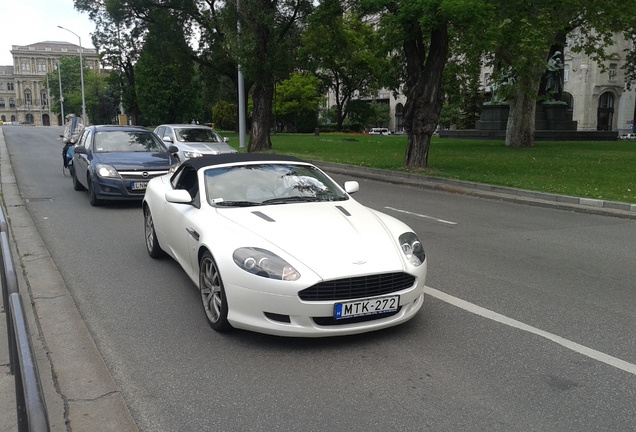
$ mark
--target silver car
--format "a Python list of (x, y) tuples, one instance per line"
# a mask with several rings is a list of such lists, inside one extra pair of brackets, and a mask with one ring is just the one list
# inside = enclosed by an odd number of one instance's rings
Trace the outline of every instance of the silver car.
[(181, 162), (188, 159), (201, 157), (205, 155), (214, 155), (226, 153), (237, 153), (237, 150), (228, 144), (229, 138), (220, 136), (215, 130), (208, 126), (193, 124), (166, 124), (156, 127), (154, 131), (164, 142), (168, 147), (175, 146), (177, 151), (171, 153)]

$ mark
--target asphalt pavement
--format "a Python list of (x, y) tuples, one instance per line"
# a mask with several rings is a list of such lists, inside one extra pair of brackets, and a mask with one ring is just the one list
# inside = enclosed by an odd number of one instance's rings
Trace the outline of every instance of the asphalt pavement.
[[(12, 243), (12, 256), (25, 309), (49, 418), (51, 431), (95, 432), (104, 431), (126, 432), (138, 430), (133, 418), (107, 368), (56, 266), (48, 252), (27, 210), (15, 179), (3, 132), (0, 127), (0, 193)], [(636, 204), (632, 204), (551, 194), (465, 182), (448, 180), (360, 167), (355, 167), (315, 161), (317, 165), (330, 173), (354, 176), (446, 192), (558, 209), (624, 218), (636, 219)], [(0, 432), (18, 431), (14, 376), (9, 373), (9, 361), (7, 340), (6, 317), (0, 316)]]

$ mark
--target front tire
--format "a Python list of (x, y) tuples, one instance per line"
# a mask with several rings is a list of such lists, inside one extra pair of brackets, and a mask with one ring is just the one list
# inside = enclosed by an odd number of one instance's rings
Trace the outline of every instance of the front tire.
[(219, 332), (226, 332), (232, 328), (227, 319), (228, 311), (228, 305), (222, 280), (217, 264), (210, 253), (207, 250), (203, 255), (200, 261), (199, 272), (199, 285), (202, 303), (209, 325), (215, 330)]
[(88, 182), (89, 200), (91, 206), (100, 206), (103, 204), (103, 200), (99, 199), (94, 188), (91, 180), (89, 178)]
[(144, 227), (146, 248), (149, 255), (153, 258), (159, 258), (165, 255), (165, 252), (161, 248), (157, 239), (156, 233), (152, 216), (150, 209), (148, 207), (144, 207)]

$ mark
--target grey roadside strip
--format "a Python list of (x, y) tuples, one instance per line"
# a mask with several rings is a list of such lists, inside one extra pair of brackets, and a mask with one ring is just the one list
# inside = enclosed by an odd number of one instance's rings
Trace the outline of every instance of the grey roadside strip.
[(22, 296), (38, 367), (52, 431), (111, 431), (134, 432), (138, 429), (84, 322), (68, 289), (40, 236), (27, 209), (17, 186), (3, 133), (0, 128), (0, 188), (3, 208), (8, 221), (19, 288)]
[(431, 177), (408, 173), (332, 163), (320, 161), (311, 162), (328, 172), (344, 175), (353, 175), (370, 179), (440, 191), (497, 200), (585, 213), (632, 219), (636, 219), (636, 204), (609, 201), (568, 196), (495, 186), (484, 184)]

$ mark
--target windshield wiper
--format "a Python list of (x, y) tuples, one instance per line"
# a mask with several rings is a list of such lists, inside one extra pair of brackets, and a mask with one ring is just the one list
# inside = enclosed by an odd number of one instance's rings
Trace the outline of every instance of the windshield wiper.
[(294, 196), (292, 197), (282, 197), (274, 198), (263, 201), (263, 204), (280, 204), (298, 202), (313, 202), (324, 201), (318, 197)]
[(261, 203), (249, 201), (221, 201), (213, 203), (218, 206), (240, 207), (257, 206), (261, 205)]

